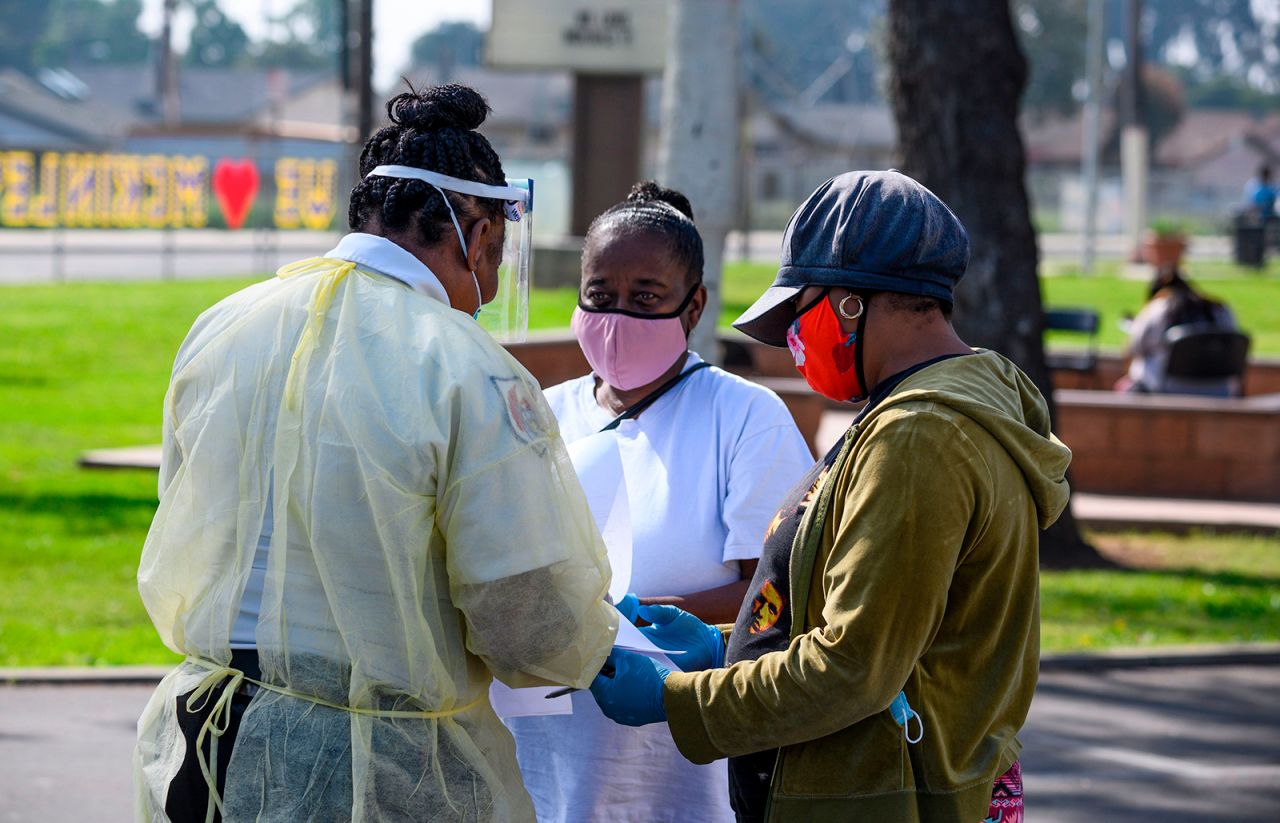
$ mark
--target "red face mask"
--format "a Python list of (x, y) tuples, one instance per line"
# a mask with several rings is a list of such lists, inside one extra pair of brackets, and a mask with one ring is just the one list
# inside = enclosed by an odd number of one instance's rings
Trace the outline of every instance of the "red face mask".
[(825, 291), (817, 302), (801, 312), (788, 330), (787, 342), (797, 368), (811, 388), (827, 398), (841, 402), (861, 400), (868, 394), (861, 374), (858, 337), (864, 326), (865, 306), (861, 298), (854, 297), (858, 302), (858, 313), (849, 319), (859, 318), (858, 331), (849, 334), (844, 331)]

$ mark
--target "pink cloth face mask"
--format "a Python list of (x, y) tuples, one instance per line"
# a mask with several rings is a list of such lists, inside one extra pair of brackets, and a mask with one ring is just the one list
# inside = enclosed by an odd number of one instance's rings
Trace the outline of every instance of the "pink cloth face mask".
[(627, 391), (649, 384), (661, 376), (687, 349), (687, 337), (680, 318), (698, 289), (696, 284), (675, 312), (658, 315), (641, 314), (618, 309), (590, 309), (580, 303), (573, 313), (571, 327), (592, 370), (605, 382), (617, 389)]

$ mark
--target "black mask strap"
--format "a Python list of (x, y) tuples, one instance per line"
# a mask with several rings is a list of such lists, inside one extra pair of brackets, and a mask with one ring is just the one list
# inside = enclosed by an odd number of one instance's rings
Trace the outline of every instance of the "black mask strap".
[(867, 384), (864, 367), (865, 336), (864, 336), (869, 308), (869, 296), (857, 295), (864, 305), (859, 317), (856, 329), (855, 368), (858, 381), (867, 397), (871, 394), (871, 387)]
[[(798, 308), (795, 315), (795, 319), (798, 319), (809, 311), (816, 307), (820, 302), (828, 297), (832, 287), (824, 287), (816, 298), (803, 306)], [(797, 294), (797, 299), (801, 295)]]
[(605, 308), (591, 307), (584, 304), (580, 294), (578, 304), (578, 308), (587, 313), (612, 314), (618, 314), (643, 319), (668, 319), (680, 317), (691, 303), (698, 290), (703, 284), (700, 279), (689, 291), (678, 308), (670, 312), (657, 314), (637, 312), (616, 308)]

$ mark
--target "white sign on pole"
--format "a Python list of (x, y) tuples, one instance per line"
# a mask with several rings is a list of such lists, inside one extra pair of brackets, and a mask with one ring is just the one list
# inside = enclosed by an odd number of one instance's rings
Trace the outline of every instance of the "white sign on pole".
[(662, 71), (667, 50), (667, 0), (493, 0), (491, 26), (486, 42), (486, 61), (493, 67), (519, 69), (567, 69), (582, 73), (633, 74)]

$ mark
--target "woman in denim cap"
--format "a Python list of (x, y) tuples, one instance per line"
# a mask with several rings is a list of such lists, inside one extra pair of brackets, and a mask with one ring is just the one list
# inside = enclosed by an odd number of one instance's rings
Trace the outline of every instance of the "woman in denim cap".
[(1068, 451), (1050, 432), (1046, 404), (1028, 378), (1003, 356), (965, 346), (949, 322), (953, 291), (968, 262), (967, 234), (950, 210), (923, 186), (897, 172), (855, 172), (824, 183), (794, 214), (784, 238), (782, 266), (773, 286), (734, 325), (768, 345), (788, 346), (809, 386), (836, 402), (866, 402), (843, 438), (784, 502), (772, 524), (751, 589), (731, 631), (709, 626), (688, 613), (646, 614), (656, 624), (643, 630), (661, 646), (681, 650), (674, 673), (650, 658), (615, 650), (612, 674), (597, 676), (591, 690), (607, 716), (632, 726), (665, 720), (681, 753), (696, 763), (729, 757), (733, 805), (740, 821), (979, 821), (985, 816), (1009, 823), (1022, 819), (1018, 737), (1035, 689), (1039, 655), (1038, 530), (1052, 524), (1066, 504)]

